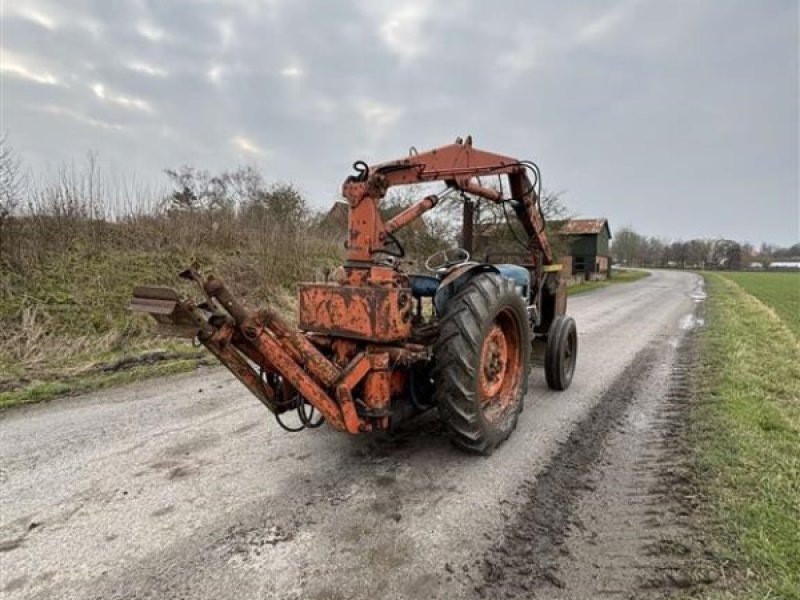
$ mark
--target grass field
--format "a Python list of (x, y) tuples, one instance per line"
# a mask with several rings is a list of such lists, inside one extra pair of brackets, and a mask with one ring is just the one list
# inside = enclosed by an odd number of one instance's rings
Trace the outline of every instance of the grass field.
[(792, 272), (742, 272), (738, 273), (726, 273), (725, 277), (735, 282), (749, 293), (774, 310), (786, 325), (793, 331), (796, 336), (800, 337), (800, 273)]
[(800, 314), (797, 309), (800, 292), (800, 274), (763, 273), (706, 274), (708, 290), (707, 328), (702, 332), (702, 355), (698, 380), (699, 401), (692, 417), (692, 436), (697, 486), (706, 500), (701, 518), (703, 530), (723, 577), (721, 585), (707, 597), (746, 599), (800, 599), (800, 410)]

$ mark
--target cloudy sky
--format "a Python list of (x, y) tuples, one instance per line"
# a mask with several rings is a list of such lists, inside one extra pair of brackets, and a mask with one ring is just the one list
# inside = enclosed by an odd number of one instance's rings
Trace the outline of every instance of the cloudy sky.
[(404, 155), (411, 145), (424, 150), (470, 133), (479, 147), (539, 162), (547, 189), (560, 191), (575, 214), (609, 217), (613, 228), (630, 224), (643, 233), (668, 237), (718, 236), (790, 244), (800, 239), (798, 187), (798, 0), (579, 0), (453, 1), (419, 0), (2, 0), (2, 130), (29, 167), (42, 170), (96, 151), (106, 166), (145, 179), (163, 181), (162, 168), (189, 164), (214, 170), (249, 162), (271, 179), (295, 182), (319, 208), (332, 203), (355, 158), (373, 162)]

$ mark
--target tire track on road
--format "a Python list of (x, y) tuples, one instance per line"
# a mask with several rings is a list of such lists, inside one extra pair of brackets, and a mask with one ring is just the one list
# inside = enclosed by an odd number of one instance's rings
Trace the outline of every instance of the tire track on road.
[(679, 588), (687, 588), (712, 581), (708, 574), (692, 573), (689, 558), (691, 548), (688, 504), (681, 494), (687, 490), (686, 458), (683, 437), (688, 405), (692, 398), (691, 371), (696, 356), (694, 332), (685, 332), (677, 344), (664, 340), (654, 341), (623, 372), (592, 411), (576, 427), (543, 472), (536, 479), (523, 484), (518, 494), (522, 499), (508, 518), (502, 537), (476, 564), (483, 576), (483, 582), (474, 588), (480, 598), (508, 597), (561, 599), (664, 597)]

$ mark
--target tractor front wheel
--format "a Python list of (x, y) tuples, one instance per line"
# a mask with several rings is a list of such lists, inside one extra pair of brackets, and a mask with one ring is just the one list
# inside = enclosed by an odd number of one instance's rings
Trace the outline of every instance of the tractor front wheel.
[(434, 399), (442, 419), (450, 431), (456, 445), (465, 450), (485, 454), (491, 453), (515, 428), (527, 386), (530, 363), (530, 336), (526, 306), (512, 281), (493, 273), (485, 273), (472, 278), (458, 294), (449, 301), (440, 323), (440, 333), (434, 348), (435, 361), (434, 376), (435, 386)]
[(568, 388), (571, 383), (573, 377), (577, 355), (577, 331), (574, 319), (567, 316), (556, 316), (548, 331), (545, 353), (545, 374), (548, 385), (551, 389), (560, 391)]

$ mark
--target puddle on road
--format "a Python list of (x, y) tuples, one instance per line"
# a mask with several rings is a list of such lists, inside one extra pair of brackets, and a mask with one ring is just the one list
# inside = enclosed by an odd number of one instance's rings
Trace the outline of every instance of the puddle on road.
[(691, 314), (684, 315), (679, 322), (679, 326), (682, 331), (691, 331), (699, 328), (704, 325), (704, 319), (693, 313), (689, 313)]
[(697, 284), (695, 288), (689, 295), (692, 300), (697, 304), (701, 303), (707, 299), (707, 295), (705, 289), (704, 280), (700, 279)]
[(698, 314), (699, 305), (707, 299), (707, 294), (705, 290), (704, 280), (700, 279), (694, 289), (689, 295), (695, 305), (695, 309), (690, 313), (683, 316), (679, 322), (679, 326), (682, 331), (692, 331), (701, 327), (704, 325), (704, 318)]

